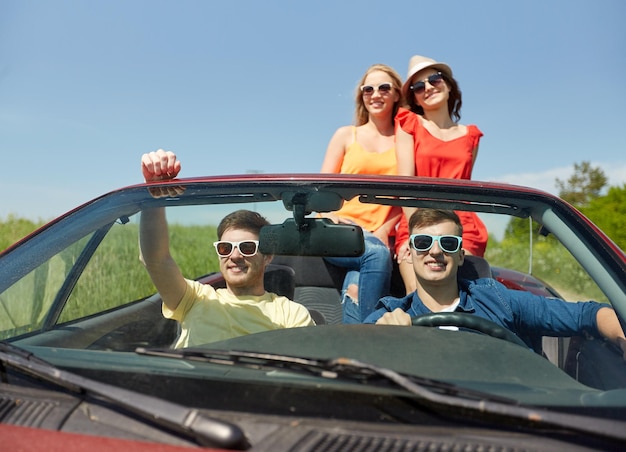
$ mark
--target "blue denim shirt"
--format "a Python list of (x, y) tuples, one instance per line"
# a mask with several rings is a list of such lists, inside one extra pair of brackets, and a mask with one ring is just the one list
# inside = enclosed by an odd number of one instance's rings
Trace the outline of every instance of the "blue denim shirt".
[[(563, 300), (543, 297), (524, 291), (509, 289), (494, 279), (490, 278), (483, 278), (475, 280), (459, 280), (459, 292), (460, 300), (456, 312), (471, 313), (489, 320), (515, 333), (530, 347), (539, 352), (542, 336), (564, 337), (578, 335), (585, 332), (598, 337), (596, 314), (599, 309), (608, 305), (596, 302), (567, 302)], [(385, 313), (400, 308), (413, 317), (431, 312), (418, 297), (418, 293), (414, 292), (402, 298), (386, 297), (379, 300), (375, 311), (365, 319), (363, 323), (374, 323)]]

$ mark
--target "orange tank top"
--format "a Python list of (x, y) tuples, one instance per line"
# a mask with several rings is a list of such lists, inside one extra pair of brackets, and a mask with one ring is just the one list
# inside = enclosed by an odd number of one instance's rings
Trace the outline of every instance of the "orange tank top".
[[(366, 151), (356, 140), (356, 127), (353, 127), (353, 140), (346, 150), (344, 156), (340, 171), (343, 174), (359, 174), (392, 175), (397, 174), (396, 156), (394, 147), (380, 153)], [(352, 221), (368, 231), (373, 232), (382, 226), (389, 217), (392, 207), (372, 204), (366, 204), (359, 202), (358, 197), (345, 202), (339, 211), (335, 212), (338, 216)]]

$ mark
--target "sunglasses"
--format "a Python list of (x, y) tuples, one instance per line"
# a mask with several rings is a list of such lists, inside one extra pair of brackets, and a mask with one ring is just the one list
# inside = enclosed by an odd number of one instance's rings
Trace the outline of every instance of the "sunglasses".
[(423, 80), (417, 81), (410, 86), (410, 90), (415, 94), (419, 95), (425, 92), (426, 87), (425, 83), (427, 82), (434, 87), (440, 86), (444, 81), (443, 75), (440, 71), (436, 73), (431, 75)]
[(427, 234), (412, 234), (409, 239), (411, 245), (416, 251), (423, 252), (430, 250), (436, 241), (439, 243), (441, 250), (447, 253), (455, 253), (460, 249), (462, 241), (462, 237), (451, 235), (436, 236)]
[(255, 240), (246, 240), (238, 242), (222, 241), (217, 241), (213, 243), (215, 247), (217, 254), (221, 257), (229, 257), (233, 252), (235, 247), (239, 250), (240, 254), (245, 257), (252, 257), (257, 253), (258, 249), (259, 241)]
[(388, 94), (392, 91), (393, 87), (391, 83), (385, 83), (378, 85), (378, 87), (377, 87), (370, 85), (364, 85), (360, 87), (360, 89), (363, 95), (372, 95), (376, 89), (377, 90), (381, 95)]

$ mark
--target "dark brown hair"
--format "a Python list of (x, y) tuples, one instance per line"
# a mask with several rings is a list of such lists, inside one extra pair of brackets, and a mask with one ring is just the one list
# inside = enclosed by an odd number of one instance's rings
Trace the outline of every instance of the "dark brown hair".
[(458, 216), (454, 211), (449, 210), (422, 208), (420, 208), (412, 214), (409, 220), (409, 230), (411, 234), (414, 228), (435, 225), (447, 221), (451, 221), (456, 224), (459, 236), (462, 236), (463, 227)]
[(218, 241), (222, 236), (227, 229), (240, 229), (254, 233), (259, 235), (262, 227), (270, 224), (265, 218), (256, 212), (242, 209), (233, 212), (224, 217), (219, 224), (217, 229)]
[[(439, 71), (450, 90), (448, 101), (448, 111), (456, 123), (460, 120), (461, 116), (460, 112), (462, 104), (462, 94), (457, 81), (453, 77), (449, 77), (444, 71)], [(424, 115), (424, 109), (416, 102), (414, 93), (409, 90), (406, 102), (408, 105), (410, 110), (417, 114)]]

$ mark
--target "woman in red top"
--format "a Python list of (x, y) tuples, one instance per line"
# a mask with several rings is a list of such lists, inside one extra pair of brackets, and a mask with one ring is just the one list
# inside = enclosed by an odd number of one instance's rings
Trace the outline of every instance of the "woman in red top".
[[(402, 91), (410, 110), (400, 108), (396, 118), (398, 127), (396, 131), (396, 148), (398, 172), (399, 175), (463, 179), (471, 179), (473, 167), (478, 153), (479, 141), (483, 134), (475, 125), (465, 125), (459, 124), (462, 101), (461, 92), (449, 66), (426, 57), (416, 55), (411, 58), (406, 81), (402, 87)], [(485, 225), (474, 212), (457, 212), (463, 224), (463, 247), (467, 253), (483, 257), (487, 245), (488, 235)], [(401, 273), (408, 294), (417, 288), (408, 247), (409, 234), (407, 219), (416, 209), (405, 207), (403, 217), (399, 225), (396, 240), (396, 253)]]

